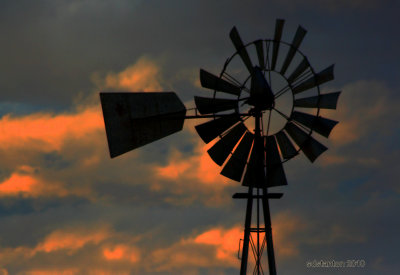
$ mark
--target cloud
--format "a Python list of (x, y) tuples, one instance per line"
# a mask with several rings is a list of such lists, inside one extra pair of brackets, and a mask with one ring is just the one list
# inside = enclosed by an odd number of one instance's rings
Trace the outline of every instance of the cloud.
[[(37, 197), (66, 196), (71, 194), (88, 197), (88, 186), (68, 186), (65, 181), (64, 169), (54, 169), (57, 162), (68, 168), (66, 164), (70, 161), (78, 164), (83, 169), (92, 167), (100, 161), (99, 153), (82, 156), (76, 153), (78, 148), (83, 153), (98, 145), (98, 140), (105, 140), (104, 129), (104, 124), (99, 106), (79, 106), (74, 111), (56, 114), (40, 112), (22, 116), (4, 115), (0, 121), (0, 151), (4, 158), (0, 162), (3, 168), (2, 175), (0, 179), (0, 196), (10, 196)], [(58, 156), (54, 160), (50, 158), (46, 164), (42, 162), (51, 156)]]
[(236, 257), (238, 246), (238, 240), (243, 237), (243, 232), (241, 226), (236, 226), (229, 229), (218, 228), (212, 229), (201, 234), (194, 238), (194, 242), (198, 244), (202, 244), (214, 246), (216, 247), (216, 258), (221, 261), (236, 267), (237, 263)]
[(301, 242), (295, 237), (296, 233), (304, 231), (308, 226), (306, 222), (299, 217), (292, 213), (287, 211), (278, 213), (273, 217), (272, 223), (273, 235), (274, 247), (276, 251), (277, 257), (282, 258), (280, 259), (289, 257), (298, 256), (300, 252), (299, 247)]
[(392, 121), (389, 117), (398, 116), (396, 111), (399, 107), (399, 102), (391, 100), (393, 91), (382, 82), (371, 80), (367, 81), (363, 80), (348, 84), (342, 88), (342, 94), (339, 101), (337, 111), (331, 111), (323, 110), (330, 116), (339, 121), (339, 123), (334, 129), (330, 137), (334, 144), (341, 145), (354, 142), (371, 133), (376, 133), (378, 129), (381, 133), (388, 133), (392, 130), (391, 125)]
[(347, 229), (341, 225), (337, 224), (333, 224), (324, 231), (325, 232), (320, 232), (309, 237), (306, 241), (306, 243), (316, 245), (321, 245), (343, 243), (362, 243), (366, 241), (366, 237), (362, 233), (358, 233), (352, 232), (352, 229)]
[(353, 0), (349, 1), (343, 0), (317, 0), (295, 1), (289, 1), (286, 0), (278, 2), (292, 9), (301, 8), (305, 6), (310, 6), (314, 7), (316, 6), (320, 9), (327, 10), (331, 12), (336, 12), (340, 11), (344, 9), (350, 9), (354, 10), (355, 9), (370, 10), (379, 6), (383, 4), (383, 2), (387, 2), (389, 1), (366, 0)]
[(158, 91), (162, 90), (160, 71), (159, 66), (152, 60), (147, 57), (143, 56), (137, 60), (135, 64), (129, 66), (122, 71), (117, 73), (110, 72), (103, 77), (97, 73), (98, 74), (93, 74), (92, 79), (97, 85), (100, 89), (105, 90), (127, 91), (136, 92), (141, 92)]
[[(193, 203), (193, 201), (198, 200), (207, 205), (219, 206), (231, 203), (229, 190), (239, 184), (219, 174), (222, 168), (213, 162), (207, 153), (210, 144), (206, 145), (197, 137), (193, 138), (193, 133), (189, 130), (185, 129), (186, 134), (190, 134), (194, 147), (192, 154), (183, 153), (176, 149), (172, 149), (168, 157), (165, 165), (155, 165), (151, 168), (154, 172), (154, 179), (151, 183), (151, 189), (155, 191), (168, 190), (169, 194), (167, 196), (166, 201), (173, 204), (180, 205), (187, 205)], [(168, 184), (162, 183), (167, 182)]]
[(62, 275), (73, 275), (78, 274), (78, 269), (76, 268), (71, 268), (67, 269), (40, 269), (28, 271), (26, 274), (29, 275), (55, 275), (53, 274)]
[(62, 197), (66, 196), (70, 194), (80, 195), (84, 194), (83, 189), (77, 188), (79, 189), (72, 188), (70, 189), (64, 188), (60, 182), (50, 182), (37, 174), (36, 170), (32, 167), (24, 165), (26, 166), (17, 167), (15, 171), (8, 177), (1, 182), (0, 183), (0, 197), (17, 197), (21, 196), (25, 198), (30, 197), (36, 198), (40, 196), (48, 197), (55, 196)]
[(274, 246), (278, 262), (282, 263), (289, 260), (296, 260), (301, 258), (309, 252), (309, 249), (330, 249), (328, 248), (335, 245), (354, 244), (359, 244), (363, 243), (367, 240), (365, 232), (355, 232), (352, 227), (342, 223), (340, 219), (333, 221), (330, 219), (327, 220), (309, 219), (313, 216), (309, 214), (302, 214), (291, 211), (281, 211), (272, 216), (272, 225)]
[[(333, 130), (328, 140), (332, 144), (330, 152), (323, 155), (319, 163), (322, 165), (344, 164), (350, 161), (359, 165), (372, 167), (378, 165), (381, 161), (379, 152), (372, 153), (373, 147), (383, 147), (383, 141), (394, 135), (397, 128), (395, 121), (400, 119), (398, 110), (400, 106), (397, 100), (392, 100), (393, 96), (395, 92), (382, 82), (373, 80), (363, 80), (345, 85), (342, 89), (342, 93), (339, 101), (337, 111), (326, 110), (322, 110), (321, 115), (339, 121)], [(353, 152), (361, 147), (356, 146), (368, 142), (368, 140), (376, 140), (378, 141), (370, 145), (369, 154)], [(340, 148), (351, 148), (344, 151)]]
[[(230, 185), (240, 189), (240, 183), (224, 183), (225, 178), (219, 175), (220, 170), (205, 152), (206, 146), (188, 141), (187, 131), (113, 160), (109, 159), (100, 108), (96, 109), (99, 125), (87, 131), (82, 126), (78, 133), (68, 130), (55, 136), (32, 132), (22, 140), (19, 134), (0, 142), (0, 183), (12, 198), (0, 197), (10, 205), (1, 204), (1, 247), (0, 265), (11, 274), (34, 272), (38, 274), (155, 274), (154, 268), (167, 267), (169, 262), (177, 261), (174, 272), (159, 272), (166, 274), (235, 274), (228, 264), (216, 264), (217, 255), (231, 255), (239, 267), (234, 253), (221, 243), (242, 219), (243, 209), (230, 208)], [(164, 73), (158, 63), (147, 57), (147, 62), (132, 62), (132, 57), (144, 51), (154, 55), (168, 54), (168, 75), (191, 79), (187, 68), (198, 66), (217, 72), (234, 49), (227, 33), (237, 23), (245, 42), (264, 35), (272, 37), (275, 15), (287, 17), (289, 1), (251, 3), (214, 1), (190, 3), (158, 1), (157, 9), (149, 0), (130, 8), (131, 1), (88, 1), (34, 4), (26, 0), (27, 7), (9, 0), (1, 11), (7, 36), (2, 45), (2, 81), (3, 101), (21, 100), (37, 108), (69, 108), (75, 93), (90, 94), (92, 83), (86, 78), (94, 71), (100, 71), (98, 89), (148, 91), (166, 86)], [(318, 57), (337, 49), (341, 53), (349, 50), (346, 67), (352, 76), (386, 72), (384, 79), (392, 80), (397, 71), (379, 53), (361, 55), (370, 66), (357, 66), (354, 62), (359, 57), (354, 50), (374, 53), (381, 43), (387, 45), (384, 49), (397, 48), (387, 34), (360, 44), (360, 37), (382, 33), (391, 34), (390, 28), (378, 28), (389, 20), (381, 20), (382, 10), (365, 15), (363, 6), (372, 1), (294, 0), (295, 7), (305, 7), (289, 13), (292, 20), (325, 31), (313, 54)], [(337, 204), (318, 204), (322, 215), (327, 207), (332, 208), (324, 223), (315, 224), (314, 239), (310, 239), (302, 228), (310, 228), (310, 220), (294, 213), (280, 214), (273, 219), (274, 238), (278, 255), (285, 255), (284, 259), (304, 256), (307, 252), (307, 241), (322, 248), (321, 253), (340, 256), (334, 246), (341, 236), (348, 236), (345, 226), (330, 227), (333, 212), (342, 217), (369, 196), (364, 192), (357, 192), (360, 184), (350, 179), (336, 184), (333, 192), (309, 192), (310, 199), (305, 201), (297, 194), (299, 212), (311, 207), (312, 195), (318, 203), (330, 195)], [(372, 127), (364, 130), (354, 114), (354, 123), (345, 124), (348, 116), (344, 116), (332, 135), (343, 125), (340, 138), (335, 139), (330, 147), (357, 148), (366, 152), (381, 142), (379, 137), (371, 139)], [(320, 190), (317, 179), (332, 181), (336, 179), (330, 171), (311, 172), (304, 168), (300, 175), (309, 174), (286, 188), (290, 191), (310, 187)], [(381, 161), (373, 155), (368, 156), (331, 150), (330, 164), (347, 164), (352, 155), (370, 166)], [(96, 236), (103, 231), (86, 226), (96, 220), (106, 220), (129, 235), (121, 237), (111, 229), (105, 238), (91, 238), (89, 232)], [(355, 249), (343, 242), (340, 246), (351, 251), (351, 255), (360, 255), (363, 248), (382, 252), (383, 265), (388, 265), (387, 258), (392, 252), (370, 244)], [(139, 231), (148, 232), (149, 239), (141, 244), (139, 261), (130, 261), (137, 245), (128, 238)], [(91, 107), (86, 105), (81, 109), (72, 108), (70, 112), (56, 113), (41, 112), (36, 115), (53, 119), (63, 114), (69, 117), (82, 114)], [(383, 245), (388, 238), (385, 221), (396, 220), (391, 218), (381, 220), (374, 225), (360, 227), (354, 219), (351, 224), (357, 229), (380, 227)], [(162, 251), (163, 261), (136, 272), (135, 267), (145, 261), (149, 262), (153, 251)], [(342, 179), (348, 174), (358, 173), (359, 177), (370, 178), (367, 174), (342, 165), (335, 173)], [(338, 24), (337, 17), (321, 16), (332, 5), (344, 13)], [(186, 97), (199, 87), (179, 80)], [(84, 242), (79, 248), (56, 237), (79, 238)], [(330, 43), (333, 32), (337, 31), (348, 43)], [(285, 274), (308, 274), (300, 271), (285, 272), (290, 260), (277, 267)], [(66, 120), (59, 120), (49, 128), (57, 130), (65, 125)], [(30, 252), (40, 246), (42, 250), (27, 259), (23, 250)], [(384, 188), (387, 180), (380, 180), (379, 187), (371, 187), (371, 192)], [(52, 186), (60, 187), (59, 196), (46, 190)], [(78, 198), (59, 198), (63, 193), (77, 194)], [(5, 264), (10, 254), (4, 255), (8, 248), (17, 254)], [(186, 151), (180, 150), (182, 143), (194, 145)], [(140, 75), (155, 82), (147, 83), (135, 77)], [(392, 168), (391, 181), (395, 182), (397, 169)], [(88, 118), (82, 115), (75, 123), (84, 123)], [(9, 114), (9, 120), (32, 116), (17, 116)], [(289, 201), (281, 200), (279, 207), (290, 205)], [(89, 191), (85, 193), (75, 192), (79, 187)], [(385, 272), (374, 273), (395, 274), (394, 268)], [(398, 166), (395, 158), (387, 166)], [(389, 211), (381, 211), (377, 216), (388, 215)], [(345, 105), (342, 97), (338, 112)], [(51, 202), (42, 197), (50, 193)], [(384, 56), (396, 51), (382, 51)], [(98, 107), (98, 93), (93, 96)], [(353, 7), (348, 14), (344, 7)], [(296, 239), (298, 231), (305, 234)], [(307, 39), (304, 46), (313, 44)], [(83, 228), (73, 229), (79, 223)], [(88, 201), (83, 198), (90, 197), (95, 199)], [(297, 26), (288, 24), (289, 29)], [(328, 117), (336, 119), (336, 114)]]
[(20, 193), (28, 193), (32, 191), (32, 186), (38, 183), (37, 182), (33, 177), (26, 175), (22, 175), (17, 173), (13, 173), (9, 178), (4, 181), (0, 183), (0, 195), (4, 195)]
[[(237, 257), (239, 246), (239, 240), (243, 238), (243, 227), (240, 225), (235, 225), (230, 227), (216, 226), (187, 238), (183, 238), (167, 247), (155, 249), (150, 256), (154, 259), (153, 267), (155, 271), (173, 273), (176, 271), (193, 271), (206, 267), (216, 272), (220, 268), (239, 268), (240, 262)], [(277, 257), (281, 260), (299, 256), (301, 244), (304, 244), (304, 240), (296, 241), (297, 236), (300, 231), (302, 234), (309, 225), (291, 212), (283, 212), (274, 216), (273, 225), (273, 231), (274, 245)], [(249, 265), (253, 260), (249, 254)]]
[(108, 246), (103, 248), (102, 252), (105, 259), (109, 261), (121, 261), (125, 260), (134, 263), (136, 263), (140, 258), (139, 251), (138, 253), (137, 249), (131, 247), (124, 244), (115, 244), (117, 245)]
[(99, 107), (88, 107), (88, 108), (69, 113), (56, 114), (44, 113), (36, 113), (20, 117), (16, 117), (9, 115), (3, 116), (0, 121), (0, 149), (21, 148), (26, 148), (38, 150), (44, 152), (59, 151), (67, 139), (71, 138), (78, 139), (83, 138), (91, 132), (101, 130), (104, 125)]
[[(237, 257), (239, 245), (239, 240), (243, 238), (243, 228), (240, 224), (227, 228), (222, 226), (214, 227), (189, 238), (184, 238), (168, 247), (155, 250), (151, 255), (155, 260), (157, 271), (167, 271), (171, 272), (175, 270), (186, 268), (205, 267), (209, 268), (228, 267), (237, 268), (241, 265)], [(281, 261), (299, 256), (301, 251), (301, 245), (315, 240), (310, 240), (303, 235), (312, 225), (290, 211), (276, 213), (273, 218), (273, 234), (274, 246), (277, 258)], [(249, 253), (249, 264), (253, 260)], [(298, 238), (298, 236), (303, 236), (302, 238)], [(267, 253), (265, 249), (264, 253)]]
[(65, 229), (54, 231), (49, 235), (34, 249), (34, 253), (40, 252), (44, 252), (49, 253), (60, 250), (66, 250), (70, 252), (73, 252), (82, 248), (86, 245), (91, 243), (94, 244), (98, 244), (106, 239), (110, 238), (111, 234), (107, 228), (101, 228), (96, 230), (84, 228), (80, 228), (78, 229)]
[[(96, 176), (98, 167), (109, 165), (109, 157), (106, 153), (107, 143), (101, 109), (97, 92), (87, 98), (80, 99), (71, 111), (59, 113), (39, 112), (21, 116), (9, 114), (3, 116), (0, 121), (0, 151), (7, 161), (0, 161), (4, 169), (0, 178), (0, 196), (46, 197), (75, 195), (95, 199), (96, 193), (91, 186)], [(151, 90), (160, 87), (157, 77), (159, 69), (154, 62), (143, 56), (135, 63), (119, 73), (108, 73), (103, 80), (104, 87), (108, 88), (135, 89)], [(29, 167), (30, 171), (21, 171), (21, 167)], [(136, 154), (130, 153), (131, 158)], [(117, 165), (118, 161), (112, 163)]]
[(213, 162), (207, 153), (207, 149), (211, 146), (204, 145), (202, 141), (198, 141), (195, 147), (194, 153), (190, 156), (185, 155), (176, 150), (173, 150), (168, 160), (168, 165), (154, 168), (159, 177), (171, 180), (195, 180), (203, 184), (212, 186), (215, 185), (219, 186), (229, 184), (231, 181), (219, 174), (221, 169), (218, 165)]
[(151, 253), (154, 260), (155, 265), (154, 267), (156, 271), (167, 271), (172, 272), (175, 270), (195, 270), (200, 267), (214, 268), (223, 267), (237, 267), (239, 262), (236, 257), (238, 241), (243, 234), (239, 226), (234, 226), (234, 227), (227, 229), (219, 227), (208, 230), (191, 238), (182, 239), (178, 242), (166, 248), (157, 249)]
[(13, 248), (11, 247), (0, 247), (0, 266), (7, 267), (9, 271), (18, 266), (22, 274), (129, 274), (129, 270), (135, 267), (140, 257), (139, 249), (134, 244), (138, 239), (119, 233), (111, 229), (109, 225), (98, 225), (89, 227), (86, 226), (63, 228), (52, 231), (40, 242), (34, 247), (21, 246)]

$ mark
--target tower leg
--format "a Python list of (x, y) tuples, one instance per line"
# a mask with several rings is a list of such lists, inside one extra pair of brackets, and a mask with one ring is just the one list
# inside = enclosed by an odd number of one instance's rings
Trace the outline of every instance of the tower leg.
[(272, 275), (276, 275), (276, 269), (274, 252), (272, 236), (272, 231), (270, 214), (268, 198), (267, 197), (267, 189), (263, 187), (263, 195), (262, 199), (264, 216), (265, 224), (265, 230), (267, 245), (268, 260), (269, 270), (269, 274)]
[(244, 234), (243, 249), (241, 263), (240, 275), (246, 275), (247, 269), (248, 257), (250, 238), (250, 229), (251, 225), (252, 209), (253, 197), (252, 199), (253, 188), (249, 186), (248, 193), (248, 194), (246, 210), (245, 225)]

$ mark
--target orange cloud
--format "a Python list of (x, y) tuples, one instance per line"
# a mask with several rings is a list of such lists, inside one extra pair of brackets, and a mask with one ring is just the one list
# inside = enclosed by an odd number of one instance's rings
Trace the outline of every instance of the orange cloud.
[[(36, 113), (24, 116), (15, 117), (9, 114), (3, 116), (0, 120), (0, 149), (5, 149), (11, 147), (26, 148), (24, 147), (34, 148), (46, 152), (60, 149), (67, 138), (75, 138), (80, 139), (86, 136), (91, 132), (104, 129), (104, 124), (100, 104), (96, 100), (96, 106), (82, 106), (75, 112), (58, 114), (44, 113)], [(161, 90), (161, 86), (159, 82), (159, 68), (154, 62), (143, 56), (133, 65), (118, 73), (110, 73), (103, 78), (94, 80), (101, 83), (98, 85), (102, 88), (114, 88), (118, 90), (145, 91)], [(95, 99), (98, 100), (97, 94)]]
[[(239, 246), (239, 240), (243, 238), (243, 228), (240, 224), (229, 228), (219, 227), (212, 228), (193, 237), (184, 239), (166, 248), (155, 250), (151, 256), (154, 260), (154, 264), (153, 268), (158, 271), (167, 271), (171, 272), (186, 267), (195, 270), (199, 267), (205, 267), (209, 268), (218, 267), (233, 267), (239, 268), (241, 261), (237, 259), (237, 255)], [(295, 235), (304, 230), (309, 226), (295, 215), (289, 212), (281, 212), (274, 216), (272, 223), (273, 233), (274, 247), (277, 259), (292, 257), (299, 255), (299, 248), (301, 243), (308, 240), (298, 239)], [(249, 264), (254, 264), (254, 258), (249, 255)], [(267, 253), (265, 249), (264, 253)]]
[(134, 263), (138, 261), (140, 256), (137, 250), (133, 248), (123, 244), (118, 244), (116, 245), (103, 248), (102, 252), (105, 259), (112, 261), (126, 260), (130, 262)]
[(165, 271), (169, 271), (170, 274), (174, 274), (173, 270), (187, 270), (189, 269), (196, 270), (200, 267), (204, 267), (211, 268), (217, 266), (221, 266), (221, 263), (216, 263), (214, 255), (214, 251), (212, 247), (207, 247), (194, 244), (193, 241), (187, 241), (183, 240), (178, 243), (166, 248), (158, 249), (152, 252), (151, 255), (152, 262), (148, 269), (160, 272)]
[[(224, 191), (233, 184), (238, 184), (225, 177), (220, 174), (221, 167), (214, 163), (206, 152), (209, 145), (204, 145), (201, 140), (198, 140), (194, 151), (190, 157), (183, 154), (177, 150), (173, 150), (168, 160), (168, 164), (164, 166), (156, 166), (153, 168), (156, 179), (151, 184), (151, 190), (158, 191), (167, 188), (170, 195), (165, 198), (166, 202), (177, 205), (184, 205), (189, 204), (196, 200), (201, 199), (206, 205), (218, 205), (232, 203), (231, 196)], [(162, 180), (170, 180), (168, 186), (157, 181), (157, 179)]]
[[(174, 160), (171, 161), (174, 162), (166, 166), (160, 167), (156, 167), (156, 170), (159, 176), (169, 179), (174, 180), (178, 178), (183, 176), (184, 173), (187, 173), (188, 169), (192, 168), (191, 167), (190, 163), (186, 162), (183, 162), (179, 161), (175, 163)], [(175, 151), (174, 154), (177, 156), (173, 156), (172, 159), (176, 158), (180, 158), (181, 156), (179, 152)]]
[(128, 275), (133, 274), (129, 271), (117, 271), (114, 269), (111, 271), (104, 270), (98, 269), (88, 270), (87, 273), (89, 275)]
[(213, 162), (207, 153), (209, 145), (205, 145), (199, 140), (192, 156), (185, 156), (177, 150), (173, 151), (168, 162), (168, 165), (160, 167), (155, 167), (156, 174), (160, 177), (172, 180), (182, 179), (194, 181), (195, 180), (201, 183), (209, 185), (218, 186), (225, 185), (231, 183), (230, 180), (220, 175), (221, 167)]
[[(237, 257), (239, 240), (244, 238), (244, 228), (238, 225), (231, 228), (225, 229), (220, 227), (209, 230), (195, 237), (193, 241), (197, 244), (204, 244), (212, 246), (215, 248), (215, 255), (216, 259), (229, 265), (234, 266), (238, 266), (238, 262)], [(299, 251), (300, 241), (295, 241), (293, 235), (306, 228), (306, 224), (297, 217), (288, 212), (281, 212), (275, 216), (272, 222), (274, 247), (277, 257), (284, 258), (299, 255)], [(249, 262), (255, 262), (253, 258), (249, 255)], [(265, 235), (261, 235), (260, 238), (263, 239)], [(265, 249), (264, 253), (267, 253)]]
[(174, 270), (182, 270), (184, 267), (188, 272), (192, 269), (194, 273), (199, 267), (213, 268), (216, 267), (237, 267), (240, 263), (237, 258), (238, 241), (244, 235), (239, 226), (235, 226), (226, 230), (225, 228), (219, 227), (208, 230), (192, 238), (183, 239), (169, 247), (155, 250), (151, 255), (153, 262), (152, 270), (161, 271), (168, 271), (172, 274)]
[(83, 138), (91, 132), (105, 128), (99, 107), (91, 107), (75, 113), (68, 113), (55, 115), (53, 114), (40, 113), (19, 117), (13, 117), (9, 115), (3, 116), (0, 121), (0, 149), (4, 149), (12, 147), (35, 149), (46, 152), (60, 150), (66, 139), (71, 138)]
[(33, 185), (37, 184), (37, 180), (31, 176), (27, 175), (22, 175), (18, 173), (13, 173), (9, 178), (4, 181), (0, 183), (0, 195), (12, 195), (20, 193), (28, 193), (32, 192)]
[[(48, 235), (35, 247), (20, 246), (18, 247), (4, 247), (0, 246), (0, 274), (8, 274), (6, 268), (11, 268), (14, 266), (28, 267), (20, 273), (23, 274), (91, 274), (95, 275), (104, 274), (131, 274), (132, 268), (137, 268), (141, 257), (138, 249), (131, 244), (139, 237), (133, 238), (130, 236), (112, 231), (107, 225), (100, 225), (100, 226), (88, 228), (86, 227), (61, 229), (53, 231)], [(58, 262), (57, 264), (48, 266), (42, 264)], [(80, 260), (71, 262), (70, 259), (76, 259), (78, 256)]]
[(25, 274), (30, 275), (56, 275), (54, 274), (61, 275), (73, 275), (78, 274), (79, 270), (75, 268), (71, 268), (73, 269), (68, 269), (60, 270), (62, 269), (57, 269), (47, 270), (49, 269), (43, 270), (35, 270), (29, 271)]
[(13, 196), (33, 197), (46, 196), (44, 197), (54, 196), (63, 197), (71, 194), (89, 197), (91, 197), (91, 193), (89, 187), (75, 186), (69, 186), (69, 188), (64, 187), (64, 183), (54, 180), (50, 181), (41, 177), (40, 175), (36, 173), (34, 168), (26, 165), (16, 167), (16, 170), (7, 178), (0, 182), (0, 197)]
[(163, 89), (160, 83), (159, 67), (155, 63), (155, 62), (146, 57), (141, 57), (136, 63), (128, 67), (122, 71), (117, 73), (111, 72), (106, 75), (103, 80), (99, 75), (94, 74), (93, 78), (94, 82), (98, 85), (100, 89), (107, 90), (111, 89), (118, 90), (137, 92), (159, 91)]
[(90, 243), (97, 244), (111, 236), (110, 231), (106, 228), (102, 228), (94, 231), (86, 229), (64, 230), (58, 230), (53, 232), (42, 242), (36, 247), (35, 252), (40, 252), (42, 251), (48, 253), (55, 251), (62, 250), (69, 250), (71, 253), (81, 248)]
[(238, 251), (238, 244), (239, 240), (243, 238), (243, 231), (241, 226), (236, 226), (229, 229), (218, 228), (212, 229), (201, 234), (194, 239), (194, 243), (211, 245), (216, 247), (216, 258), (225, 262), (231, 263), (233, 267), (237, 265), (237, 260), (236, 256)]

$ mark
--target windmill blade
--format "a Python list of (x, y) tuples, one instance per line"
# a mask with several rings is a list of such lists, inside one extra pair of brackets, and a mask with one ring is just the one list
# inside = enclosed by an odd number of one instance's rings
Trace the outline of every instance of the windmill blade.
[(221, 166), (225, 161), (235, 146), (243, 135), (247, 130), (247, 129), (243, 123), (239, 123), (235, 126), (224, 136), (207, 151), (211, 158), (217, 164)]
[(276, 133), (275, 137), (279, 145), (280, 150), (283, 158), (285, 159), (289, 159), (297, 155), (298, 153), (292, 143), (287, 136), (283, 131), (279, 131), (281, 132)]
[(286, 177), (280, 157), (276, 141), (274, 136), (268, 136), (265, 138), (266, 160), (266, 181), (267, 187), (287, 185)]
[(251, 132), (246, 132), (246, 133), (241, 140), (238, 146), (226, 164), (221, 172), (221, 174), (231, 179), (236, 181), (240, 181), (242, 177), (243, 171), (247, 162), (248, 157), (254, 138), (254, 134), (250, 133)]
[(296, 68), (288, 78), (288, 80), (287, 78), (288, 83), (292, 84), (307, 68), (309, 68), (310, 65), (307, 59), (308, 58), (304, 58), (299, 64)]
[(253, 69), (253, 66), (247, 51), (244, 45), (236, 28), (237, 27), (233, 27), (230, 33), (230, 37), (237, 51), (245, 65), (250, 73), (252, 73)]
[(292, 89), (293, 94), (297, 94), (304, 91), (312, 88), (334, 79), (334, 65), (332, 65), (327, 68), (314, 76), (306, 80), (298, 85)]
[(256, 48), (259, 64), (260, 68), (264, 68), (265, 66), (264, 50), (263, 45), (263, 40), (258, 40), (254, 43)]
[(300, 26), (299, 26), (297, 30), (291, 45), (287, 54), (284, 62), (281, 69), (281, 74), (284, 75), (292, 60), (305, 35), (308, 32)]
[(265, 187), (265, 181), (264, 162), (263, 158), (264, 154), (263, 152), (263, 148), (257, 148), (256, 144), (254, 143), (253, 147), (244, 177), (243, 178), (242, 185), (245, 186), (257, 187), (260, 188)]
[(205, 88), (211, 89), (227, 93), (235, 95), (240, 95), (241, 91), (240, 87), (237, 86), (232, 84), (231, 83), (220, 78), (202, 69), (200, 69), (200, 78), (201, 86)]
[(196, 107), (201, 114), (206, 114), (215, 113), (219, 112), (238, 108), (238, 100), (226, 99), (213, 98), (201, 97), (195, 96), (194, 98)]
[(272, 56), (271, 65), (271, 70), (274, 70), (276, 66), (277, 58), (279, 51), (279, 47), (281, 39), (283, 29), (285, 20), (281, 19), (277, 19), (276, 21), (274, 37), (273, 46)]
[(240, 120), (240, 117), (236, 114), (230, 114), (232, 115), (227, 115), (207, 122), (196, 126), (195, 127), (196, 130), (205, 143), (208, 143), (228, 129), (233, 125)]
[(285, 125), (285, 130), (291, 137), (304, 153), (308, 159), (312, 162), (314, 162), (317, 157), (327, 150), (327, 147), (326, 147), (310, 136), (294, 124), (290, 122)]
[(162, 138), (179, 131), (182, 129), (186, 112), (186, 108), (174, 92), (135, 93), (130, 92), (108, 93), (101, 92), (100, 97), (109, 149), (111, 159), (129, 151)]
[(317, 116), (312, 115), (296, 111), (295, 110), (292, 114), (292, 119), (311, 129), (327, 138), (329, 137), (329, 135), (333, 128), (338, 122), (336, 121)]
[(339, 96), (342, 93), (340, 91), (336, 92), (327, 94), (322, 94), (318, 96), (308, 97), (306, 98), (296, 99), (293, 104), (295, 107), (312, 108), (332, 109), (336, 109)]

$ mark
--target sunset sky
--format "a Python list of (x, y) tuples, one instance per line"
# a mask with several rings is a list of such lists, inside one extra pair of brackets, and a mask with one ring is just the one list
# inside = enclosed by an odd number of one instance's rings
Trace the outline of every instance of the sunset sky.
[[(206, 152), (209, 147), (198, 136), (193, 127), (200, 121), (186, 121), (182, 132), (110, 160), (99, 98), (99, 91), (175, 91), (189, 109), (194, 106), (193, 95), (208, 96), (211, 92), (200, 87), (199, 76), (200, 67), (219, 75), (225, 60), (235, 51), (228, 34), (233, 26), (237, 27), (245, 43), (258, 39), (273, 38), (276, 18), (286, 19), (282, 40), (290, 42), (299, 24), (308, 31), (300, 48), (318, 72), (335, 63), (335, 80), (323, 85), (323, 92), (342, 90), (337, 111), (326, 112), (327, 117), (340, 121), (328, 139), (318, 139), (330, 148), (312, 165), (303, 154), (284, 164), (289, 185), (272, 190), (285, 193), (282, 199), (271, 202), (272, 224), (278, 274), (397, 274), (399, 269), (400, 191), (400, 84), (400, 30), (400, 1), (390, 0), (223, 0), (217, 1), (107, 0), (1, 0), (0, 8), (0, 275), (29, 274), (157, 274), (218, 275), (239, 273), (240, 262), (237, 258), (238, 243), (243, 234), (245, 202), (231, 199), (233, 193), (247, 191), (239, 184), (219, 175), (220, 167), (213, 163)], [(306, 263), (315, 260), (365, 260), (365, 268), (307, 268)]]

